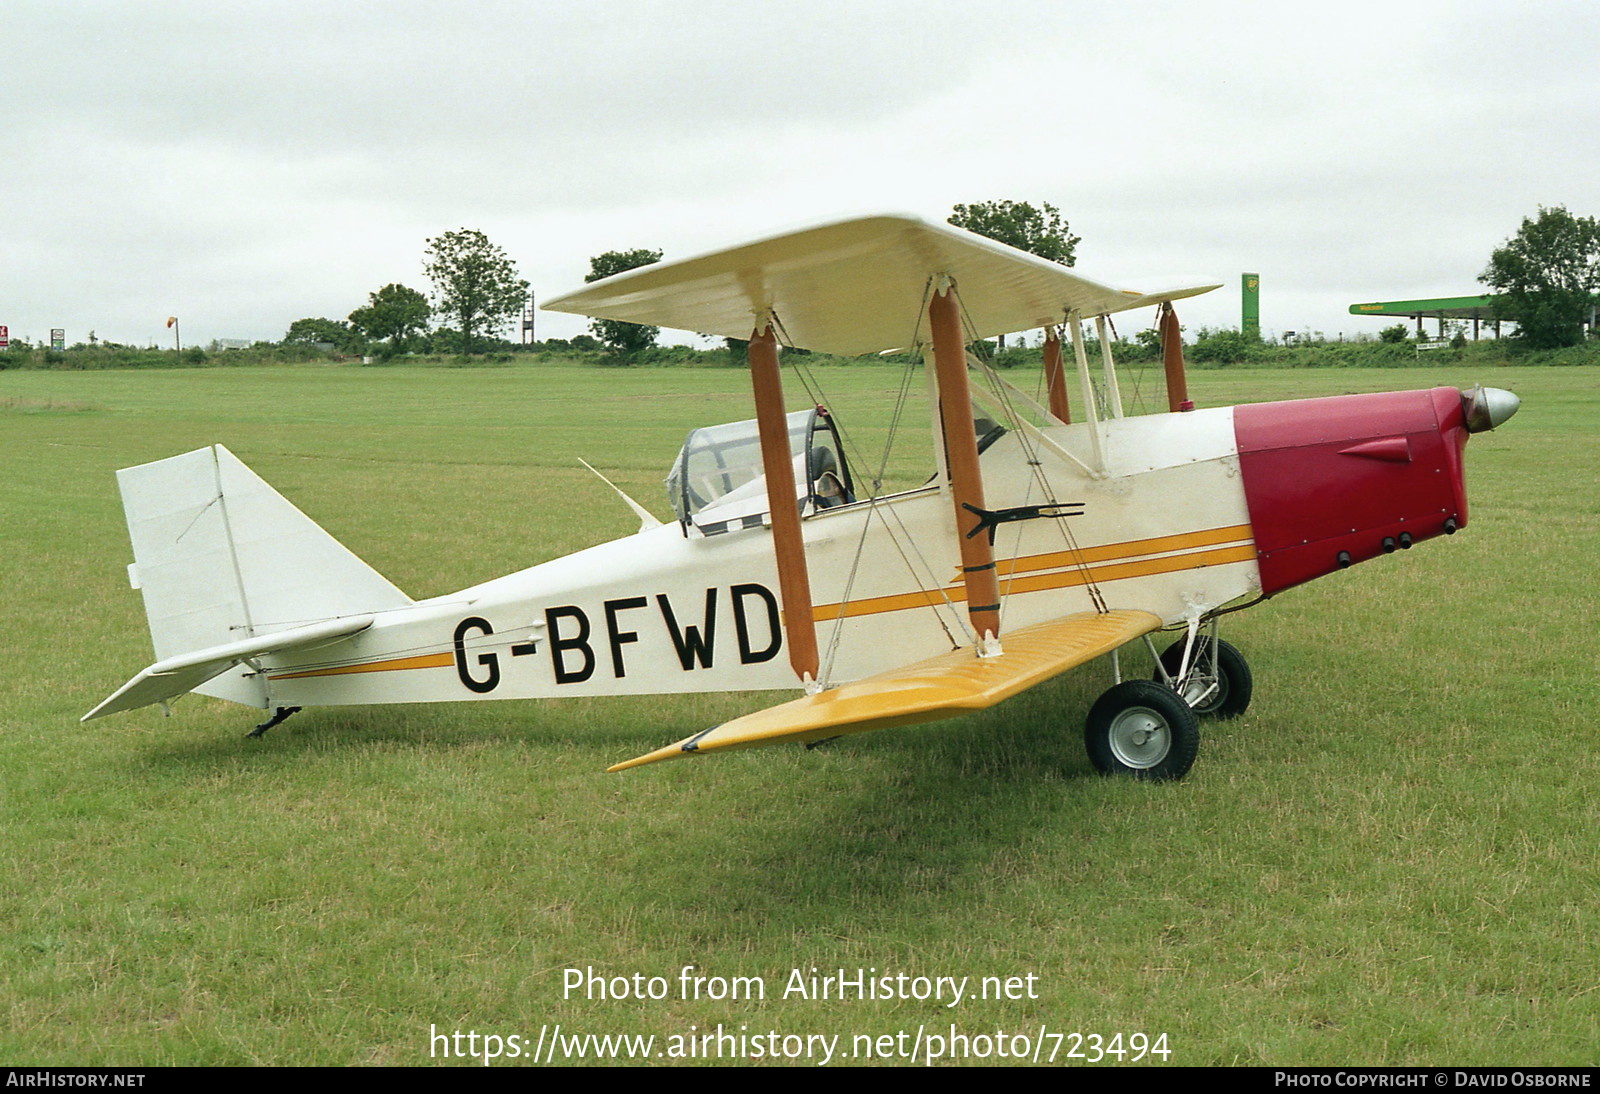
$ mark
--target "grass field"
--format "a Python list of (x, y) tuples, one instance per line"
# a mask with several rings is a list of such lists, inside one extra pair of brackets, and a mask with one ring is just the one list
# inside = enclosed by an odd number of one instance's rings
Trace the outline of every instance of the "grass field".
[[(7, 656), (0, 673), (0, 1064), (413, 1064), (430, 1062), (430, 1029), (538, 1038), (542, 1029), (669, 1038), (714, 1029), (852, 1037), (938, 1031), (1165, 1036), (1173, 1064), (1595, 1064), (1600, 1053), (1600, 753), (1593, 714), (1600, 633), (1600, 369), (1210, 371), (1192, 377), (1200, 405), (1481, 381), (1517, 390), (1522, 413), (1468, 446), (1469, 528), (1288, 593), (1230, 620), (1225, 632), (1252, 659), (1257, 697), (1243, 719), (1208, 728), (1197, 766), (1184, 783), (1155, 786), (1096, 778), (1082, 752), (1081, 717), (1109, 676), (1096, 664), (974, 718), (852, 738), (815, 752), (774, 748), (605, 776), (603, 767), (765, 702), (756, 696), (310, 710), (258, 741), (242, 740), (257, 712), (198, 697), (81, 726), (76, 719), (150, 660), (113, 471), (219, 441), (411, 596), (436, 595), (633, 530), (633, 517), (574, 460), (581, 455), (660, 513), (660, 478), (689, 426), (750, 416), (745, 375), (735, 370), (303, 368), (0, 374), (0, 585)], [(1033, 999), (937, 1001), (782, 998), (795, 969), (981, 978), (1035, 975)], [(858, 366), (821, 377), (846, 424), (883, 422), (898, 382), (892, 369)], [(563, 969), (591, 967), (606, 976), (665, 977), (666, 1000), (564, 998)], [(762, 978), (764, 1001), (679, 999), (682, 966), (705, 976)]]

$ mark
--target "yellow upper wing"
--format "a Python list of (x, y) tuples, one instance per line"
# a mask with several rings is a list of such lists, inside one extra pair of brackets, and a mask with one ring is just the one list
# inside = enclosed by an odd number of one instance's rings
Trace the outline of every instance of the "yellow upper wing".
[(829, 223), (690, 258), (659, 263), (621, 273), (544, 302), (543, 309), (745, 339), (770, 311), (776, 313), (788, 342), (802, 348), (850, 356), (906, 348), (927, 334), (922, 316), (929, 278), (940, 274), (956, 280), (970, 337), (976, 339), (1064, 322), (1069, 310), (1092, 316), (1189, 296), (1219, 287), (1214, 281), (1159, 291), (1125, 289), (1093, 280), (1072, 269), (957, 228), (904, 216), (872, 216)]
[(702, 752), (750, 747), (786, 741), (805, 741), (868, 730), (935, 720), (987, 708), (1019, 692), (1159, 628), (1162, 621), (1150, 612), (1118, 610), (1104, 613), (1087, 612), (1024, 628), (1004, 636), (1002, 655), (981, 659), (970, 646), (902, 668), (746, 715), (666, 747), (609, 768), (614, 771)]

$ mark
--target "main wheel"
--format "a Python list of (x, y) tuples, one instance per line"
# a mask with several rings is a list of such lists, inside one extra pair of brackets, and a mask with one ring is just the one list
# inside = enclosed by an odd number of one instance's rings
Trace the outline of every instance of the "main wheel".
[[(1210, 637), (1201, 637), (1196, 641), (1189, 676), (1181, 681), (1174, 679), (1174, 687), (1199, 717), (1226, 720), (1242, 714), (1250, 704), (1253, 688), (1252, 674), (1246, 661), (1237, 648), (1225, 641), (1217, 640), (1215, 663), (1212, 658)], [(1180, 639), (1160, 654), (1161, 666), (1167, 677), (1175, 677), (1180, 670), (1185, 642)], [(1158, 674), (1156, 680), (1164, 679)]]
[(1100, 773), (1108, 775), (1123, 774), (1149, 780), (1172, 780), (1184, 777), (1195, 759), (1199, 744), (1199, 731), (1194, 712), (1176, 693), (1155, 681), (1127, 680), (1106, 691), (1091, 708), (1085, 727), (1085, 741), (1090, 760)]

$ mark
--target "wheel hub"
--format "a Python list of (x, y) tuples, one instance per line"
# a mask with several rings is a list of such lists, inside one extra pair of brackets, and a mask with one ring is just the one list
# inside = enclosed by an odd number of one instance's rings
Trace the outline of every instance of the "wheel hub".
[(1202, 713), (1215, 709), (1225, 700), (1226, 694), (1222, 679), (1218, 676), (1206, 673), (1198, 669), (1185, 680), (1181, 693), (1186, 703), (1192, 708)]
[(1145, 707), (1132, 707), (1121, 712), (1113, 722), (1110, 730), (1109, 741), (1112, 752), (1120, 762), (1131, 768), (1142, 769), (1156, 766), (1166, 757), (1171, 747), (1171, 733), (1168, 724), (1158, 712)]

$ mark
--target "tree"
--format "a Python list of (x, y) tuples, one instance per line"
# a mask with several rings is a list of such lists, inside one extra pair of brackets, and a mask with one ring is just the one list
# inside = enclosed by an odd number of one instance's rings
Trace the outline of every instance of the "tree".
[[(955, 204), (948, 223), (1065, 266), (1072, 266), (1075, 261), (1075, 247), (1081, 238), (1070, 234), (1069, 225), (1060, 217), (1058, 208), (1043, 202), (1039, 210), (1029, 203), (1005, 201)], [(997, 348), (1004, 351), (1005, 337), (1000, 335)]]
[(1260, 352), (1249, 336), (1238, 330), (1201, 328), (1197, 333), (1196, 339), (1187, 352), (1188, 359), (1196, 363), (1215, 363), (1223, 365), (1245, 361), (1251, 356)]
[[(596, 319), (591, 321), (590, 328), (596, 337), (614, 352), (625, 359), (653, 346), (659, 333), (659, 327), (634, 324), (614, 320)], [(610, 251), (591, 258), (591, 272), (584, 278), (587, 284), (616, 274), (658, 262), (662, 256), (662, 251), (641, 248), (628, 251)]]
[(1134, 333), (1134, 342), (1144, 354), (1153, 359), (1160, 356), (1163, 349), (1160, 332), (1154, 328), (1147, 328)]
[(1005, 201), (954, 205), (949, 223), (1065, 266), (1074, 266), (1076, 245), (1081, 238), (1071, 235), (1068, 224), (1060, 217), (1059, 210), (1047, 202), (1037, 209), (1028, 202)]
[(397, 284), (389, 284), (369, 295), (369, 304), (350, 313), (349, 323), (373, 340), (389, 339), (389, 352), (398, 352), (405, 339), (425, 329), (432, 311), (422, 292)]
[(1497, 291), (1494, 303), (1496, 315), (1517, 322), (1519, 338), (1532, 348), (1554, 348), (1576, 344), (1583, 338), (1583, 325), (1600, 291), (1600, 222), (1591, 217), (1575, 217), (1564, 207), (1540, 208), (1536, 219), (1524, 218), (1519, 232), (1494, 252), (1479, 280)]
[(424, 271), (434, 285), (437, 311), (454, 321), (462, 337), (462, 352), (470, 353), (478, 333), (497, 333), (521, 312), (528, 296), (529, 284), (518, 277), (515, 266), (502, 249), (491, 243), (483, 233), (474, 230), (460, 229), (429, 240), (425, 252)]
[(324, 344), (331, 345), (335, 351), (343, 353), (360, 353), (366, 348), (364, 339), (359, 332), (353, 331), (346, 322), (317, 317), (298, 319), (291, 324), (282, 340), (285, 345), (313, 345)]

